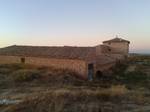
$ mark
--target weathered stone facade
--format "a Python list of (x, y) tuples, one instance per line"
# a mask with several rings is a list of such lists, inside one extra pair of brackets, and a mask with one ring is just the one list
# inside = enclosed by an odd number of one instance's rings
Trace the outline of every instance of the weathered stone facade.
[(112, 55), (113, 54), (120, 54), (128, 56), (129, 50), (129, 46), (130, 42), (126, 40), (120, 38), (116, 38), (111, 40), (105, 41), (104, 40), (103, 44), (110, 47)]
[(106, 71), (108, 72), (116, 63), (118, 61), (124, 60), (126, 55), (128, 55), (129, 49), (129, 41), (124, 40), (119, 38), (116, 38), (111, 40), (102, 42), (105, 44), (92, 47), (71, 47), (67, 46), (63, 47), (47, 47), (27, 46), (12, 46), (0, 49), (0, 64), (20, 63), (31, 64), (39, 66), (51, 66), (57, 68), (64, 69), (68, 69), (73, 71), (79, 74), (82, 78), (87, 79), (87, 78), (91, 79), (96, 75), (97, 71), (102, 73)]
[[(30, 57), (24, 57), (25, 61), (25, 64), (28, 64), (40, 66), (46, 66), (63, 69), (67, 69), (77, 72), (82, 78), (86, 78), (87, 71), (86, 68), (87, 70), (87, 65), (85, 61), (81, 60), (77, 60), (65, 59), (60, 59), (46, 58)], [(0, 64), (17, 64), (22, 63), (21, 60), (22, 57), (16, 56), (0, 56)]]

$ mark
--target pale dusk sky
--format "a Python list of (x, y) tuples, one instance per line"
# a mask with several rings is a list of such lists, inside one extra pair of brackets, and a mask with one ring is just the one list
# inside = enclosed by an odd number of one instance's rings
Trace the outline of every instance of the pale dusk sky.
[(66, 45), (71, 46), (94, 46), (102, 43), (102, 41), (113, 38), (117, 35), (121, 38), (131, 41), (131, 47), (130, 52), (150, 53), (150, 0), (0, 0), (0, 47), (4, 47), (16, 44), (17, 45), (22, 45), (55, 46), (62, 46)]

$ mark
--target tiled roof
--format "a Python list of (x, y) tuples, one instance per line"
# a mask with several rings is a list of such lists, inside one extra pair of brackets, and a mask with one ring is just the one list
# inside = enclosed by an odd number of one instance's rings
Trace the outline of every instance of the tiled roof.
[(130, 41), (120, 38), (116, 37), (118, 38), (110, 39), (112, 40), (103, 41), (103, 43), (114, 42), (126, 42), (130, 43)]
[(56, 58), (60, 58), (73, 59), (85, 59), (85, 60), (89, 58), (91, 57), (89, 56), (95, 56), (96, 54), (95, 47), (71, 47), (67, 46), (61, 47), (48, 47), (42, 46), (44, 47), (40, 46), (19, 46), (13, 45), (15, 46), (11, 46), (3, 48), (0, 49), (0, 55), (6, 55), (17, 56), (38, 57)]

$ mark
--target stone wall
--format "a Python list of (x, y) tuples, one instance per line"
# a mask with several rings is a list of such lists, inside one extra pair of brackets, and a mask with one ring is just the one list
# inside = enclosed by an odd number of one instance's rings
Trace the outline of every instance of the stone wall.
[(111, 53), (121, 54), (128, 55), (129, 51), (129, 43), (127, 42), (112, 42), (108, 43), (105, 43), (103, 44), (111, 47)]
[[(87, 65), (85, 61), (81, 60), (65, 59), (57, 59), (45, 58), (29, 57), (25, 57), (25, 63), (27, 64), (31, 64), (41, 66), (49, 66), (57, 68), (65, 69), (69, 69), (78, 73), (81, 77), (86, 78), (87, 78)], [(0, 64), (6, 64), (21, 63), (21, 58), (23, 57), (13, 56), (0, 56)]]
[(96, 55), (109, 54), (112, 52), (109, 50), (111, 50), (109, 46), (103, 45), (100, 45), (96, 46)]
[(108, 71), (117, 64), (115, 63), (108, 63), (104, 65), (97, 64), (95, 70), (95, 72), (99, 71), (104, 72), (104, 71)]
[(124, 61), (126, 58), (126, 56), (121, 54), (110, 54), (110, 57), (114, 58), (115, 59), (117, 60), (115, 61)]

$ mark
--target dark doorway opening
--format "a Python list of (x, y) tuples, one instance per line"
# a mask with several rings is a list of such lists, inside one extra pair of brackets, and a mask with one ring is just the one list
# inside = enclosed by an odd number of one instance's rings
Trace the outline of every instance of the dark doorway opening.
[(96, 78), (98, 79), (102, 79), (103, 78), (103, 74), (99, 69), (96, 73)]
[(25, 63), (25, 58), (23, 56), (21, 59), (21, 63), (25, 64), (23, 63)]
[(94, 70), (94, 64), (88, 64), (88, 78), (89, 80), (93, 80)]

